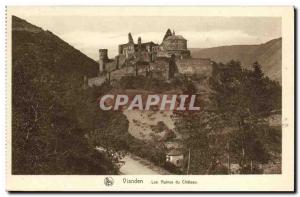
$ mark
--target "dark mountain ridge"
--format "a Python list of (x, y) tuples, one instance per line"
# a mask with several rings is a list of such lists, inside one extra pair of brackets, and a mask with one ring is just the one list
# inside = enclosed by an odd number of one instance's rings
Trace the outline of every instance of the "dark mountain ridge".
[(282, 54), (282, 38), (278, 38), (269, 41), (265, 43), (257, 45), (238, 45), (224, 46), (209, 48), (190, 48), (192, 57), (199, 58), (209, 58), (217, 62), (221, 62), (225, 63), (231, 60), (239, 60), (244, 68), (250, 68), (252, 64), (256, 61), (260, 63), (265, 74), (272, 79), (281, 82)]
[[(12, 28), (13, 60), (24, 60), (23, 63), (30, 64), (30, 62), (34, 63), (47, 68), (49, 71), (54, 72), (58, 75), (64, 75), (73, 73), (77, 73), (78, 75), (82, 75), (82, 80), (84, 75), (91, 77), (97, 75), (98, 67), (98, 63), (87, 56), (66, 42), (61, 39), (50, 31), (45, 31), (41, 28), (31, 24), (24, 20), (13, 15), (12, 22)], [(22, 63), (20, 62), (13, 62), (13, 67), (18, 66), (14, 63)]]

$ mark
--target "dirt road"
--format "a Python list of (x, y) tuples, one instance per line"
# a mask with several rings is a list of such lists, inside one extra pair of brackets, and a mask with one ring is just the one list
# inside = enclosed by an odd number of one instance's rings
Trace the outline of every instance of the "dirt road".
[(131, 155), (127, 155), (123, 160), (125, 163), (120, 169), (121, 174), (130, 175), (163, 175), (170, 174), (169, 172), (162, 168), (154, 165), (150, 162), (146, 160), (136, 156), (129, 154)]

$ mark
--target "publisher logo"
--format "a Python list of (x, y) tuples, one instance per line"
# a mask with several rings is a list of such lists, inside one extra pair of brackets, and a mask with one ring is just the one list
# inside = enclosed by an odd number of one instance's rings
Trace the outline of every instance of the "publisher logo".
[(111, 177), (106, 177), (104, 180), (104, 184), (107, 186), (112, 186), (114, 182), (113, 178)]

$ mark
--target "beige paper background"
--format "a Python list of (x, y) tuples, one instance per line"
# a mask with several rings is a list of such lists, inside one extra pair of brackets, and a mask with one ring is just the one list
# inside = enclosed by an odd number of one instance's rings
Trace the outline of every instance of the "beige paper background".
[[(6, 61), (7, 83), (6, 139), (6, 186), (7, 190), (22, 191), (293, 191), (294, 189), (294, 7), (91, 7), (53, 7), (49, 6), (47, 7), (7, 7), (7, 44), (6, 49), (7, 57)], [(190, 175), (186, 176), (180, 175), (161, 175), (157, 176), (149, 175), (121, 175), (111, 176), (114, 180), (113, 186), (108, 187), (104, 185), (104, 181), (105, 175), (44, 175), (12, 175), (11, 172), (11, 15), (17, 15), (21, 13), (23, 15), (47, 15), (47, 13), (62, 15), (78, 15), (89, 16), (94, 14), (106, 16), (225, 16), (229, 17), (240, 16), (256, 17), (260, 16), (281, 17), (282, 25), (282, 125), (282, 174), (276, 175)], [(154, 181), (167, 180), (186, 180), (197, 181), (197, 184), (177, 184), (167, 185), (162, 184), (154, 185), (150, 183)], [(138, 178), (143, 180), (143, 184), (123, 184), (123, 178), (132, 179)]]

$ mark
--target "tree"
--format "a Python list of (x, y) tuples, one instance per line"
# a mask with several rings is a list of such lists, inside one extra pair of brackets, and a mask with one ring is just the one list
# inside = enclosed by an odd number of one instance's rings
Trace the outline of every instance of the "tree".
[[(223, 116), (227, 126), (234, 128), (234, 132), (231, 132), (229, 142), (234, 147), (230, 147), (231, 153), (235, 155), (235, 158), (243, 168), (243, 172), (246, 173), (245, 169), (255, 161), (260, 163), (267, 162), (269, 155), (265, 147), (265, 143), (261, 137), (262, 130), (269, 130), (270, 128), (264, 118), (268, 117), (274, 109), (275, 111), (278, 106), (281, 92), (281, 88), (264, 76), (259, 63), (255, 62), (253, 65), (253, 71), (249, 70), (241, 69), (239, 62), (230, 61), (228, 64), (215, 64), (212, 79), (212, 86), (215, 91), (214, 99), (219, 113)], [(273, 95), (277, 97), (271, 97), (270, 95)]]
[[(222, 132), (223, 127), (223, 121), (219, 115), (215, 113), (214, 109), (212, 109), (212, 106), (206, 106), (200, 111), (175, 111), (175, 127), (176, 131), (182, 135), (184, 148), (187, 156), (189, 154), (189, 161), (187, 161), (188, 165), (186, 170), (188, 174), (208, 174), (221, 173), (220, 170), (223, 166), (220, 161), (225, 149), (226, 143), (224, 140), (224, 136)], [(181, 81), (184, 94), (195, 94), (196, 89), (190, 79), (185, 76)], [(201, 100), (197, 99), (195, 105), (200, 107)], [(179, 84), (178, 80), (176, 83)]]
[(93, 110), (97, 107), (91, 101), (90, 92), (83, 90), (81, 82), (78, 81), (79, 76), (74, 73), (69, 73), (67, 80), (50, 71), (46, 68), (34, 64), (30, 66), (15, 64), (13, 71), (13, 96), (12, 100), (13, 104), (12, 115), (13, 115), (12, 130), (12, 163), (13, 174), (113, 174), (117, 173), (114, 164), (104, 155), (97, 155), (93, 147), (89, 146), (89, 142), (85, 136), (93, 126), (93, 121), (94, 117)]

